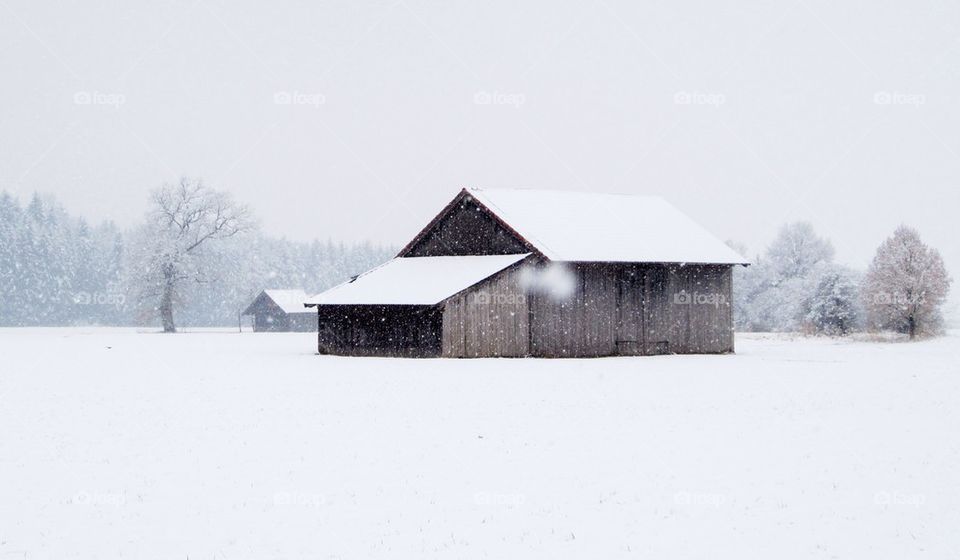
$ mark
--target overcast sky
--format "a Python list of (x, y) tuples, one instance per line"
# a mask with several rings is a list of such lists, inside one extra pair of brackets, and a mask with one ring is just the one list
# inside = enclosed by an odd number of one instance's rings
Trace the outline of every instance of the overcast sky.
[(408, 0), (321, 2), (249, 2), (206, 0), (175, 2), (55, 2), (0, 0), (0, 187), (25, 198), (34, 191), (53, 193), (73, 212), (127, 226), (141, 219), (148, 190), (182, 175), (195, 176), (253, 206), (266, 233), (297, 239), (326, 238), (404, 243), (462, 186), (528, 187), (661, 194), (720, 237), (744, 242), (752, 254), (764, 248), (784, 221), (809, 220), (836, 245), (839, 261), (864, 268), (881, 240), (902, 222), (917, 226), (926, 240), (941, 250), (954, 277), (960, 279), (960, 248), (955, 221), (960, 204), (960, 2), (856, 1), (709, 2), (595, 0), (586, 2), (467, 2)]

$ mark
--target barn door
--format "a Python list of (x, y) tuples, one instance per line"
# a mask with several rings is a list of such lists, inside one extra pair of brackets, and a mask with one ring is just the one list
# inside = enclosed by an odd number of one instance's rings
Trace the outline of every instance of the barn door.
[(662, 266), (645, 267), (644, 280), (643, 337), (644, 343), (643, 353), (647, 355), (667, 354), (671, 352), (670, 343), (670, 309), (671, 303), (668, 299), (668, 270)]
[(644, 350), (643, 333), (643, 312), (644, 282), (642, 270), (638, 267), (628, 265), (621, 268), (618, 272), (618, 290), (617, 305), (618, 315), (617, 319), (616, 340), (617, 354), (622, 355), (642, 355)]

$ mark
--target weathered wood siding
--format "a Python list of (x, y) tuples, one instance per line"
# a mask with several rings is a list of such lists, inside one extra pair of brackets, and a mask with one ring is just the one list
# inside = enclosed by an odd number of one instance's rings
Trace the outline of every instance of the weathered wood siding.
[(514, 266), (446, 300), (443, 313), (443, 357), (521, 357), (529, 355), (529, 316), (527, 298), (520, 281), (520, 267)]
[(510, 231), (501, 225), (470, 198), (462, 200), (446, 215), (424, 234), (421, 239), (400, 256), (406, 257), (460, 255), (485, 255), (516, 254), (529, 252), (529, 248)]
[(587, 357), (621, 355), (649, 355), (673, 353), (720, 353), (733, 351), (731, 272), (730, 266), (613, 264), (586, 263), (571, 265), (577, 289), (566, 299), (539, 293), (529, 296), (531, 355), (543, 357)]
[(549, 293), (532, 292), (530, 299), (531, 321), (531, 355), (543, 357), (586, 357), (616, 355), (617, 303), (616, 266), (607, 264), (591, 264), (566, 265), (575, 280), (575, 290), (567, 297), (558, 297)]
[(732, 270), (730, 266), (707, 265), (668, 266), (642, 266), (644, 278), (644, 306), (643, 329), (644, 353), (649, 355), (672, 353), (721, 353), (733, 351), (732, 296)]
[(318, 351), (322, 354), (358, 356), (437, 357), (441, 355), (441, 331), (442, 313), (439, 308), (424, 306), (403, 306), (395, 305), (365, 306), (320, 306), (318, 312)]

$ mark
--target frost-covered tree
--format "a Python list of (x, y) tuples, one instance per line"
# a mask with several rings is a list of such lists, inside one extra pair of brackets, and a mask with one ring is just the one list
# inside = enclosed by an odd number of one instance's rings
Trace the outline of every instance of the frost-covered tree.
[(187, 283), (204, 283), (219, 276), (218, 270), (209, 264), (215, 261), (223, 241), (251, 231), (255, 227), (247, 207), (234, 202), (226, 193), (210, 189), (198, 181), (183, 178), (176, 184), (162, 186), (151, 194), (146, 223), (140, 230), (133, 278), (139, 302), (153, 306), (160, 318), (164, 332), (175, 332), (174, 309), (180, 300), (182, 286)]
[(817, 266), (831, 262), (834, 255), (834, 249), (829, 240), (817, 236), (810, 222), (797, 222), (783, 226), (766, 252), (766, 261), (772, 266), (777, 277), (781, 279), (802, 278), (812, 273)]
[(948, 294), (951, 281), (939, 252), (923, 243), (917, 231), (906, 226), (901, 226), (880, 245), (865, 277), (862, 293), (864, 305), (867, 311), (871, 328), (889, 330), (909, 334), (910, 338), (925, 334), (936, 334), (942, 327), (942, 317), (940, 309)]
[(859, 285), (855, 273), (838, 266), (831, 266), (820, 275), (813, 292), (808, 295), (802, 304), (803, 322), (814, 333), (830, 335), (847, 335), (859, 326), (862, 314), (860, 303)]
[(815, 291), (821, 275), (827, 270), (832, 260), (834, 251), (829, 241), (816, 235), (812, 226), (804, 221), (783, 226), (777, 236), (762, 256), (754, 259), (754, 264), (746, 269), (734, 271), (734, 313), (735, 327), (740, 330), (786, 332), (799, 330), (805, 314), (804, 304)]

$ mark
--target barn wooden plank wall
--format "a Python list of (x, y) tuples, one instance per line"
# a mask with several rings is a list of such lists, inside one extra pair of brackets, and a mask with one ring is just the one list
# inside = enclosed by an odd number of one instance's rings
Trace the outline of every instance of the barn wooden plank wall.
[(445, 301), (443, 316), (443, 356), (448, 357), (522, 357), (529, 354), (529, 317), (527, 297), (521, 285), (519, 267), (513, 267)]
[(575, 264), (568, 267), (575, 278), (575, 291), (568, 297), (560, 298), (548, 293), (533, 293), (530, 298), (531, 312), (531, 355), (542, 357), (582, 357), (616, 355), (617, 300), (616, 271), (615, 266), (600, 264)]
[(528, 293), (519, 281), (519, 269), (509, 270), (446, 301), (443, 320), (443, 355), (450, 357), (511, 356), (566, 357), (588, 357), (622, 355), (651, 355), (673, 353), (721, 353), (733, 351), (731, 273), (730, 266), (584, 263), (569, 266), (575, 278), (575, 291), (567, 298), (558, 298), (546, 293)]

